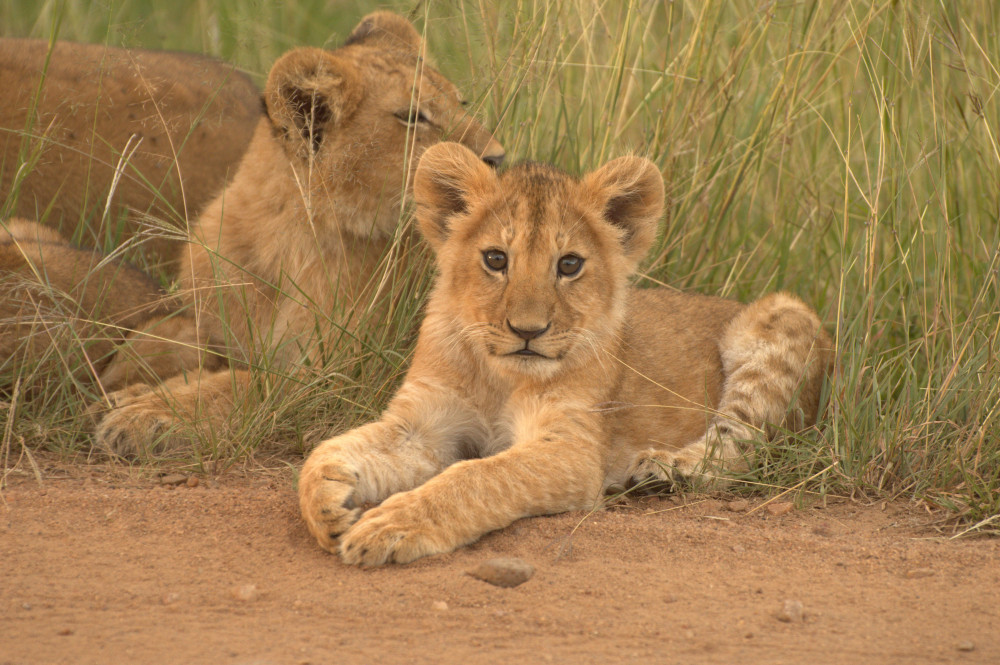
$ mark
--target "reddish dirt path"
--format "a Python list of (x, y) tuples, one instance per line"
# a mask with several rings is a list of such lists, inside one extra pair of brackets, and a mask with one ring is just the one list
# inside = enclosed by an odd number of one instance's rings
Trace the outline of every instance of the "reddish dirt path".
[[(346, 567), (313, 545), (297, 513), (289, 472), (227, 477), (173, 489), (92, 467), (62, 467), (39, 484), (18, 470), (9, 475), (0, 510), (0, 663), (584, 663), (1000, 663), (1000, 539), (945, 540), (929, 527), (930, 516), (909, 506), (865, 507), (846, 501), (773, 516), (766, 510), (735, 514), (719, 499), (649, 499), (587, 517), (579, 514), (524, 520), (465, 549), (405, 566), (366, 570)], [(515, 589), (494, 588), (463, 573), (494, 556), (522, 557), (537, 568), (533, 578)], [(782, 622), (776, 618), (787, 599), (802, 602), (804, 621)], [(242, 600), (237, 589), (255, 584)]]

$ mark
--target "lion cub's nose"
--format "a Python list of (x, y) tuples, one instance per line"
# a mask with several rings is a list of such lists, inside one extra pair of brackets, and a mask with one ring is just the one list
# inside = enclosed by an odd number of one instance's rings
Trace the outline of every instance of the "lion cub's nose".
[(529, 341), (538, 337), (546, 332), (549, 328), (551, 324), (547, 324), (544, 328), (534, 328), (530, 329), (526, 328), (521, 328), (515, 327), (508, 319), (507, 323), (508, 327), (518, 336), (526, 341)]

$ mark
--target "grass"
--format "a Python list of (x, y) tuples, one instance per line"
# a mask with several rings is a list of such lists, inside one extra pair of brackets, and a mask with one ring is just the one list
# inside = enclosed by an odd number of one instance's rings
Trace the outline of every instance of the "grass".
[[(922, 3), (834, 1), (822, 3), (543, 0), (512, 3), (388, 2), (423, 27), (438, 65), (473, 101), (485, 124), (495, 126), (510, 155), (550, 161), (578, 173), (624, 152), (637, 151), (657, 161), (668, 183), (666, 228), (645, 269), (646, 280), (746, 300), (775, 289), (790, 289), (817, 307), (837, 341), (838, 363), (825, 414), (813, 430), (762, 445), (752, 485), (879, 497), (916, 496), (951, 509), (976, 525), (1000, 513), (1000, 199), (1000, 37), (996, 31), (1000, 8), (981, 2)], [(317, 0), (191, 3), (187, 11), (140, 0), (109, 2), (100, 13), (78, 0), (42, 3), (16, 0), (0, 9), (0, 30), (9, 35), (59, 38), (136, 46), (204, 51), (234, 61), (261, 81), (272, 61), (292, 45), (336, 45), (371, 5), (349, 1), (333, 12)], [(302, 431), (347, 426), (376, 415), (405, 369), (406, 335), (378, 335), (374, 325), (365, 358), (338, 399), (311, 400), (311, 408), (266, 404), (270, 425), (250, 427), (246, 455), (265, 441), (310, 440)], [(4, 450), (23, 438), (25, 446), (79, 449), (87, 442), (71, 424), (80, 399), (70, 394), (42, 407), (23, 401), (3, 416)], [(398, 329), (411, 327), (419, 312), (410, 306), (398, 313)]]

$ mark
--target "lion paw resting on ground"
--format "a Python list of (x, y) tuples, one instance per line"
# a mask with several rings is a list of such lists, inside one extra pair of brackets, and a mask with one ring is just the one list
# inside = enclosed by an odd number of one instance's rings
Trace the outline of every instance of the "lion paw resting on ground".
[[(415, 178), (415, 200), (421, 230), (435, 250), (438, 272), (409, 373), (380, 420), (321, 443), (308, 458), (300, 474), (299, 495), (303, 518), (320, 545), (352, 564), (402, 563), (464, 545), (519, 518), (593, 507), (607, 486), (654, 479), (671, 483), (680, 476), (707, 481), (745, 463), (743, 440), (764, 434), (775, 424), (803, 425), (814, 421), (832, 346), (815, 313), (795, 297), (780, 292), (746, 305), (720, 298), (629, 286), (629, 278), (654, 239), (663, 207), (663, 182), (654, 164), (640, 157), (620, 157), (578, 180), (546, 165), (521, 164), (498, 176), (461, 145), (441, 144), (425, 151)], [(362, 515), (358, 505), (383, 502)]]
[[(246, 364), (260, 364), (262, 357), (292, 376), (302, 364), (321, 368), (323, 346), (343, 344), (357, 316), (369, 316), (387, 281), (398, 281), (408, 266), (391, 252), (398, 242), (401, 202), (410, 185), (418, 156), (429, 146), (449, 136), (469, 147), (485, 163), (496, 165), (504, 158), (503, 148), (464, 109), (457, 88), (425, 62), (421, 37), (407, 20), (388, 12), (377, 12), (363, 19), (342, 47), (334, 51), (306, 47), (289, 52), (273, 65), (264, 93), (267, 110), (233, 180), (202, 215), (182, 256), (179, 293), (189, 306), (189, 317), (153, 323), (137, 335), (100, 377), (107, 390), (164, 380), (155, 390), (132, 389), (109, 400), (110, 411), (97, 423), (97, 444), (120, 456), (177, 450), (192, 445), (192, 423), (225, 439), (232, 405), (251, 388)], [(192, 348), (213, 348), (199, 359), (179, 353)]]

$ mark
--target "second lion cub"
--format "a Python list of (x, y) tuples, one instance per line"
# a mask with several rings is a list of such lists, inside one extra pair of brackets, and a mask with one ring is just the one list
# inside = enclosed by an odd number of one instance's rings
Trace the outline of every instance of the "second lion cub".
[[(407, 378), (380, 420), (319, 444), (305, 463), (298, 490), (303, 517), (320, 545), (353, 564), (401, 563), (451, 550), (522, 517), (593, 507), (608, 485), (652, 479), (671, 483), (679, 476), (710, 479), (715, 473), (743, 465), (742, 441), (767, 434), (772, 425), (800, 426), (815, 421), (824, 374), (831, 360), (831, 343), (814, 311), (793, 296), (775, 293), (747, 305), (714, 297), (632, 287), (628, 280), (654, 239), (663, 208), (663, 183), (656, 166), (644, 158), (623, 156), (578, 180), (544, 164), (522, 164), (498, 175), (462, 145), (444, 143), (427, 149), (417, 169), (414, 193), (421, 230), (435, 250), (438, 275)], [(363, 515), (357, 505), (382, 501)]]

